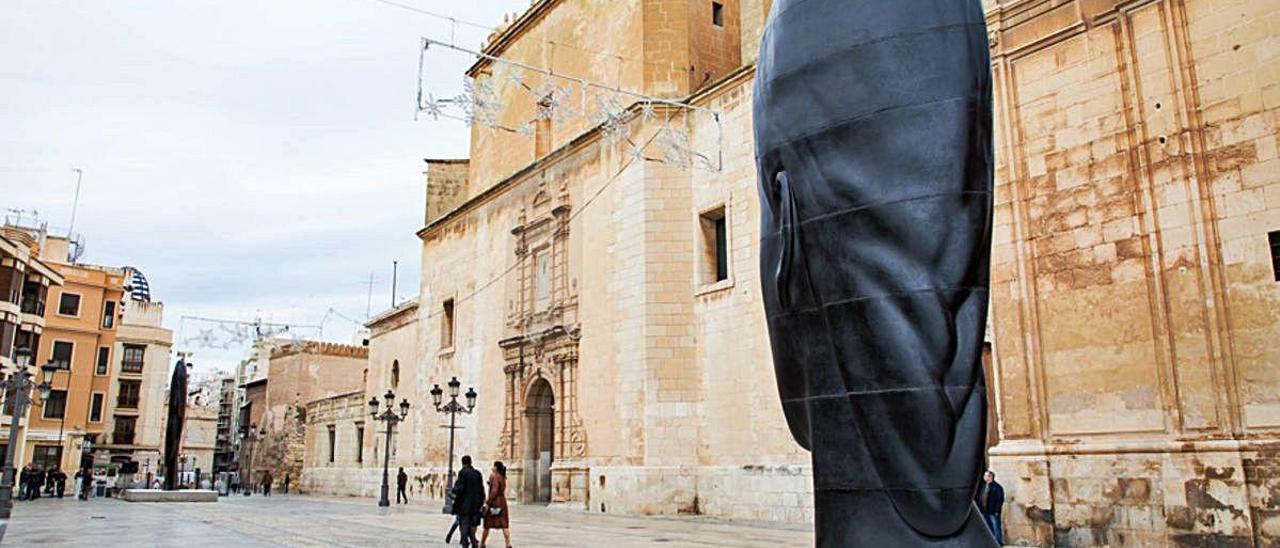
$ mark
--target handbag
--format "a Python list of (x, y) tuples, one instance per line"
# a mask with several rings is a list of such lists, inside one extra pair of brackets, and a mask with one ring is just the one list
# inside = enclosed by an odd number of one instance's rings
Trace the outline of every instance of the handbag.
[(502, 507), (488, 507), (488, 516), (500, 516), (502, 511)]

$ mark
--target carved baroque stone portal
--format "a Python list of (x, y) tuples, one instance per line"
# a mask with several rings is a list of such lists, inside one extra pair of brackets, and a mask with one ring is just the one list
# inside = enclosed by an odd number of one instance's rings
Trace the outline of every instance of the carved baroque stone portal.
[(763, 293), (780, 395), (792, 436), (813, 455), (816, 541), (819, 546), (994, 546), (972, 500), (982, 469), (987, 413), (981, 354), (987, 312), (993, 167), (990, 63), (985, 22), (979, 0), (776, 0), (762, 38), (755, 92), (755, 128), (762, 216), (761, 259)]

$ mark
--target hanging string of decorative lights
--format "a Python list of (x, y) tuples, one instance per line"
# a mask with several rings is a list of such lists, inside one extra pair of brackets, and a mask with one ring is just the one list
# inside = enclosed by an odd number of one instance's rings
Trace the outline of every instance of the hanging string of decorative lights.
[[(723, 170), (722, 144), (723, 126), (719, 111), (674, 100), (648, 95), (522, 63), (435, 39), (422, 37), (420, 50), (416, 112), (436, 120), (443, 118), (524, 136), (533, 136), (540, 121), (560, 123), (582, 118), (598, 129), (605, 142), (611, 144), (626, 142), (632, 155), (645, 160), (674, 166), (683, 170), (694, 168), (715, 172)], [(490, 75), (478, 78), (464, 77), (460, 91), (439, 93), (429, 88), (426, 56), (433, 47), (488, 60), (495, 66)], [(689, 133), (690, 122), (672, 124), (669, 118), (650, 145), (657, 150), (650, 154), (636, 143), (631, 122), (637, 114), (644, 121), (652, 120), (658, 108), (670, 109), (691, 116), (704, 116), (715, 132), (696, 147)], [(507, 89), (522, 90), (535, 107), (530, 118), (513, 123), (512, 107), (504, 98), (518, 97)]]

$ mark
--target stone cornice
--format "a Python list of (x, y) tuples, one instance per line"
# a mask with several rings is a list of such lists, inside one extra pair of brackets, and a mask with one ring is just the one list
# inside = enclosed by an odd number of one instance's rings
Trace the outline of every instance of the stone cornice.
[(299, 343), (289, 343), (271, 352), (271, 359), (276, 359), (298, 354), (322, 355), (365, 359), (369, 356), (367, 347), (328, 342), (312, 341), (303, 341)]
[[(500, 57), (503, 52), (520, 38), (531, 28), (563, 0), (536, 0), (526, 11), (507, 26), (497, 31), (498, 36), (494, 38), (482, 49), (482, 53), (495, 57)], [(466, 74), (473, 77), (487, 66), (492, 60), (481, 56), (471, 67), (467, 69)]]

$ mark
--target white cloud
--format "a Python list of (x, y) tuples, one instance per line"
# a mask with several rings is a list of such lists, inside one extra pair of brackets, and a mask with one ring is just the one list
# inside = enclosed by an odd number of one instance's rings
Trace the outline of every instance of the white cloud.
[[(467, 133), (459, 123), (413, 121), (419, 36), (449, 37), (448, 23), (368, 0), (190, 1), (129, 1), (21, 0), (7, 3), (0, 32), (0, 207), (35, 209), (54, 226), (68, 225), (77, 166), (85, 170), (76, 228), (88, 238), (87, 263), (138, 266), (149, 278), (155, 297), (166, 302), (167, 324), (185, 338), (195, 334), (183, 315), (317, 323), (331, 307), (359, 320), (365, 316), (368, 275), (375, 272), (374, 313), (390, 304), (391, 261), (399, 260), (399, 295), (415, 295), (420, 249), (414, 231), (420, 227), (423, 205), (422, 157), (465, 157)], [(406, 0), (425, 9), (496, 24), (504, 13), (525, 9), (528, 0), (446, 1)], [(460, 79), (469, 59), (435, 55), (431, 73)], [(196, 364), (230, 370), (240, 353), (197, 350)], [(325, 325), (325, 338), (348, 340), (354, 324), (332, 317)], [(477, 46), (486, 33), (463, 26), (455, 29), (459, 43)]]

